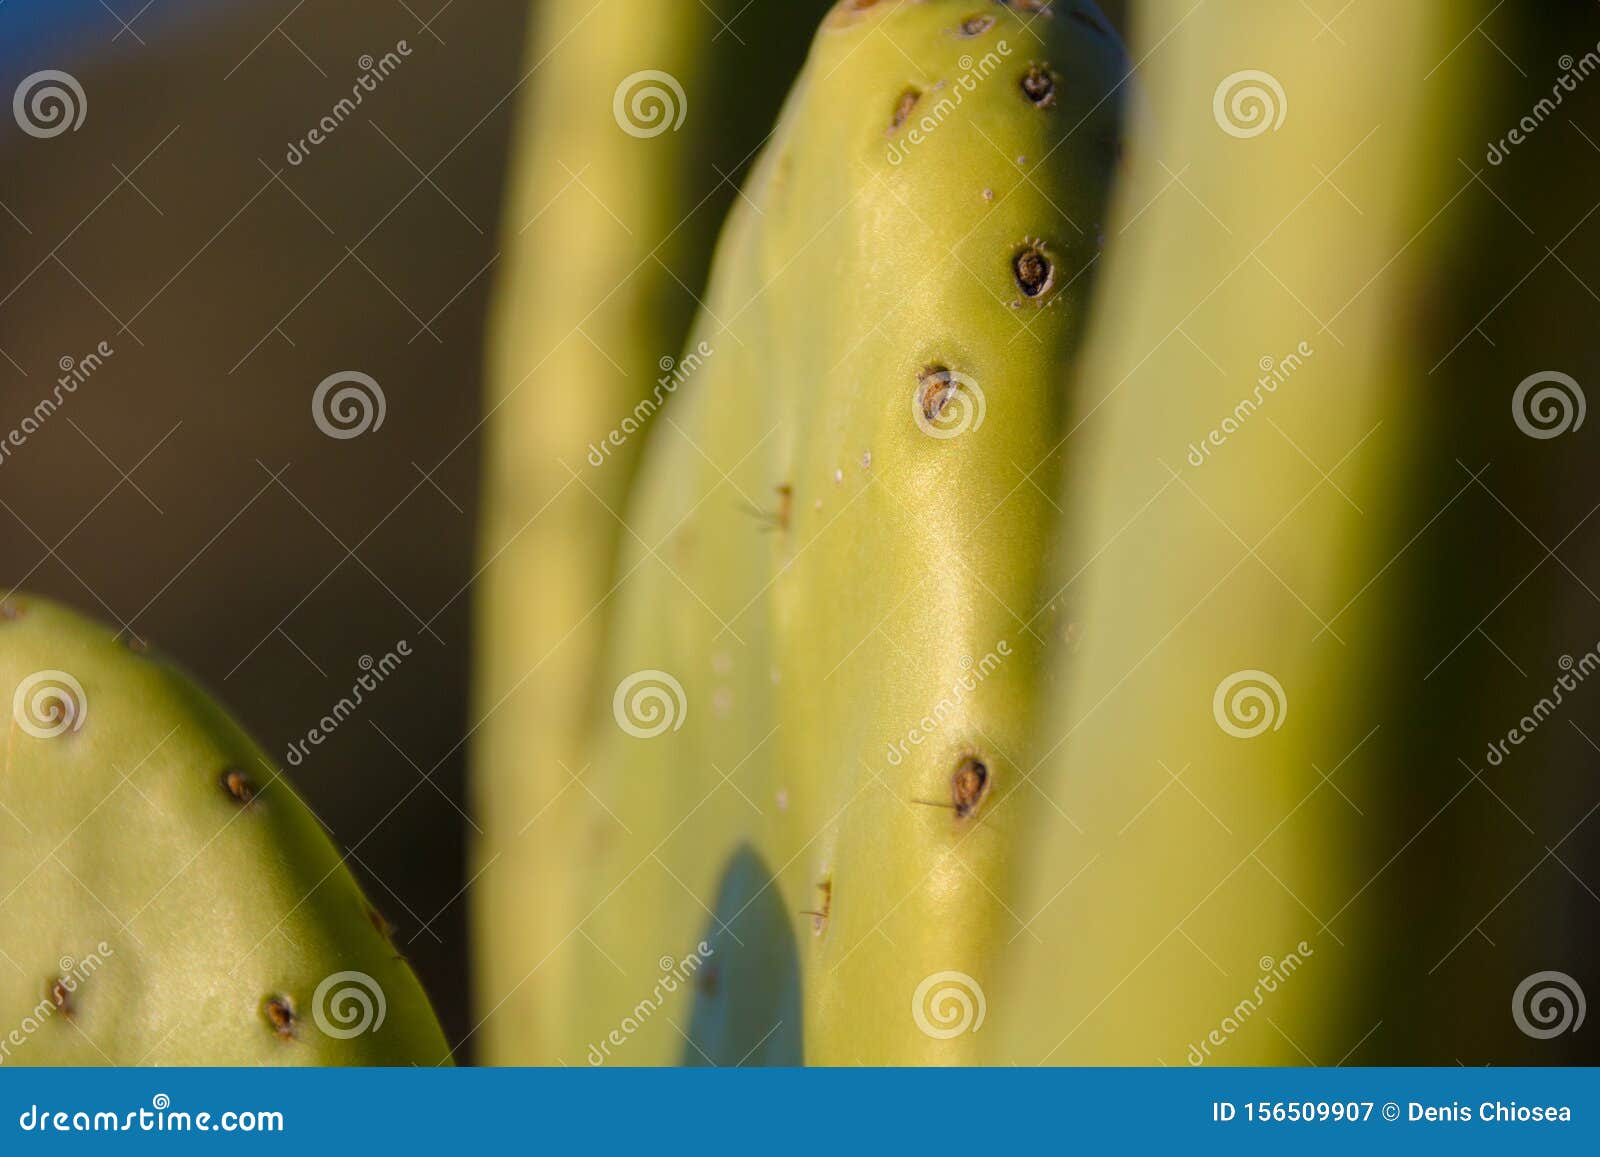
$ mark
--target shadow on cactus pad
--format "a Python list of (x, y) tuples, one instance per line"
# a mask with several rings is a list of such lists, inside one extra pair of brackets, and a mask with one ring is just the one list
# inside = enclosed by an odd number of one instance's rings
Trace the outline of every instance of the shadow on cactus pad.
[(768, 864), (748, 845), (741, 845), (731, 856), (721, 880), (714, 914), (700, 942), (711, 948), (698, 974), (683, 1062), (688, 1065), (799, 1065), (803, 1063), (803, 1026), (798, 956), (789, 915)]

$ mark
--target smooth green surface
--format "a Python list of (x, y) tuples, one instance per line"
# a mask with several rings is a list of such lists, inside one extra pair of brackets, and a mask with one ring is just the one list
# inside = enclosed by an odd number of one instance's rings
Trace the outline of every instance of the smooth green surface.
[[(1081, 331), (1118, 132), (1121, 47), (1095, 16), (1045, 18), (998, 7), (932, 0), (924, 4), (836, 5), (719, 245), (710, 294), (690, 340), (716, 351), (669, 407), (635, 485), (615, 623), (594, 713), (576, 855), (547, 881), (587, 916), (528, 985), (555, 1040), (555, 1059), (577, 1064), (614, 1030), (624, 1039), (605, 1059), (624, 1064), (671, 1063), (689, 1054), (718, 1063), (952, 1062), (971, 1057), (973, 1036), (938, 1038), (918, 1030), (910, 999), (927, 976), (956, 969), (987, 983), (1013, 925), (998, 895), (1012, 869), (1010, 797), (1032, 726), (1031, 693), (1044, 627), (1028, 620), (1049, 539), (1072, 351)], [(662, 707), (679, 726), (644, 739), (619, 727), (610, 691), (641, 670), (670, 674)], [(652, 996), (662, 960), (693, 952), (707, 925), (723, 934), (695, 992)], [(744, 967), (745, 954), (774, 951), (767, 926), (774, 893), (792, 931), (804, 1012), (784, 1012), (793, 964)], [(915, 418), (922, 371), (937, 364), (963, 377), (939, 419), (958, 436), (930, 437)], [(991, 790), (969, 817), (948, 806), (953, 775), (967, 755), (987, 763)], [(1030, 246), (1050, 255), (1053, 288), (1033, 299), (1021, 292), (1012, 263)], [(715, 898), (740, 891), (739, 846), (752, 848), (773, 879), (730, 913)], [(1035, 62), (1055, 73), (1053, 100), (1038, 108), (1022, 86)], [(717, 1000), (769, 1011), (765, 1017), (714, 1015)], [(898, 126), (892, 124), (908, 89), (921, 94)], [(937, 712), (926, 739), (912, 743), (909, 730)]]
[[(132, 651), (103, 628), (45, 600), (19, 595), (7, 600), (0, 616), (0, 683), (10, 711), (0, 759), (0, 1055), (5, 1064), (135, 1065), (439, 1064), (448, 1050), (423, 992), (321, 827), (259, 748), (184, 676), (153, 654)], [(293, 1018), (275, 1026), (266, 1001), (285, 1001)]]
[[(584, 914), (573, 891), (551, 885), (587, 855), (579, 832), (588, 798), (578, 783), (589, 772), (588, 705), (602, 697), (595, 672), (609, 627), (619, 545), (630, 538), (621, 523), (640, 451), (663, 423), (658, 405), (694, 373), (693, 363), (675, 364), (703, 287), (714, 237), (748, 158), (759, 147), (824, 5), (821, 1), (553, 0), (539, 5), (530, 33), (527, 81), (523, 88), (489, 343), (481, 563), (475, 586), (478, 623), (472, 761), (477, 814), (484, 833), (476, 848), (473, 896), (477, 1002), (483, 1021), (474, 1038), (485, 1060), (501, 1063), (549, 1062), (555, 1056), (546, 1019), (534, 1010), (536, 986), (570, 983), (571, 954), (560, 952)], [(668, 74), (681, 92), (656, 76), (624, 81), (642, 71)]]
[[(1149, 131), (1137, 140), (1073, 435), (1053, 602), (1058, 621), (1078, 623), (1082, 648), (1056, 652), (1031, 781), (1039, 791), (1020, 831), (1030, 868), (1013, 901), (1027, 925), (994, 1000), (996, 1024), (985, 1059), (1010, 1063), (1331, 1064), (1366, 1042), (1384, 1016), (1383, 991), (1425, 982), (1419, 930), (1452, 901), (1439, 891), (1391, 924), (1384, 870), (1419, 828), (1398, 820), (1421, 776), (1392, 750), (1397, 731), (1413, 725), (1401, 698), (1412, 594), (1381, 578), (1434, 511), (1412, 504), (1414, 481), (1436, 452), (1411, 305), (1428, 288), (1425, 261), (1450, 242), (1457, 218), (1428, 227), (1465, 176), (1453, 161), (1460, 143), (1435, 118), (1469, 122), (1469, 61), (1426, 79), (1464, 32), (1448, 14), (1408, 5), (1348, 13), (1337, 52), (1288, 6), (1263, 2), (1214, 6), (1185, 15), (1157, 2), (1140, 9), (1147, 43), (1180, 26), (1149, 71)], [(1213, 93), (1245, 65), (1267, 70), (1279, 87), (1255, 120), (1214, 113)], [(1472, 1011), (1503, 1017), (1501, 996)], [(1348, 83), (1350, 58), (1361, 59), (1361, 83)], [(1384, 972), (1391, 944), (1408, 949)], [(1394, 1047), (1380, 1035), (1368, 1057)]]
[[(1579, 854), (1593, 799), (1593, 709), (1581, 693), (1500, 762), (1484, 756), (1600, 635), (1577, 532), (1594, 512), (1589, 426), (1546, 440), (1524, 435), (1510, 405), (1520, 379), (1593, 364), (1585, 148), (1553, 121), (1497, 167), (1472, 162), (1548, 89), (1540, 75), (1514, 81), (1504, 58), (1544, 59), (1594, 39), (1588, 17), (1503, 13), (1475, 38), (1488, 9), (1352, 8), (1326, 18), (1261, 0), (1139, 10), (1140, 93), (1129, 94), (1119, 50), (1082, 8), (886, 2), (836, 7), (724, 237), (706, 306), (689, 341), (716, 349), (667, 412), (634, 487), (602, 674), (589, 700), (585, 790), (571, 786), (564, 858), (545, 877), (565, 920), (526, 987), (551, 1060), (575, 1063), (1291, 1064), (1549, 1062), (1582, 1053), (1582, 1041), (1530, 1037), (1508, 1007), (1523, 978), (1550, 968), (1581, 975), (1590, 890)], [(972, 427), (946, 439), (919, 428), (918, 375), (937, 365), (962, 375), (942, 420)], [(1103, 208), (1121, 101), (1132, 96), (1135, 145), (1114, 212)], [(1018, 294), (1015, 255), (1031, 245), (1068, 274), (1037, 302)], [(952, 777), (976, 759), (989, 769), (988, 792), (962, 811)], [(1103, 243), (1110, 260), (1080, 361), (1089, 267)], [(1055, 75), (1053, 101), (1039, 108), (1041, 62)], [(693, 958), (693, 983), (662, 985)], [(1562, 108), (1579, 128), (1586, 91)]]

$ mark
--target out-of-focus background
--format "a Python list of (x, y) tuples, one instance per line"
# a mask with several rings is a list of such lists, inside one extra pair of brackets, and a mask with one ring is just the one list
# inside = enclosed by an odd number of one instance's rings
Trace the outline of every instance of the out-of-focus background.
[[(8, 113), (0, 125), (0, 430), (16, 427), (63, 372), (105, 343), (112, 351), (41, 428), (0, 462), (0, 585), (51, 595), (145, 638), (193, 670), (276, 758), (322, 820), (423, 977), (454, 1044), (469, 1031), (464, 862), (472, 825), (463, 784), (483, 317), (495, 270), (501, 194), (524, 60), (525, 0), (37, 0), (12, 0), (0, 8), (0, 86), (10, 95), (24, 76), (47, 67), (70, 72), (85, 90), (87, 115), (80, 129), (45, 141), (25, 135)], [(388, 404), (380, 436), (338, 441), (312, 423), (312, 390), (337, 371), (361, 371), (380, 383)], [(414, 651), (357, 716), (295, 767), (286, 750), (351, 689), (362, 656), (381, 657), (404, 638)], [(400, 60), (328, 139), (291, 165), (287, 152), (389, 52)]]

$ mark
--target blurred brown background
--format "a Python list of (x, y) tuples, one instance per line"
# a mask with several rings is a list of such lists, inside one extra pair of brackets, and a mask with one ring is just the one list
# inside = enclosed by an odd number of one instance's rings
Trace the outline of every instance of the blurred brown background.
[[(277, 759), (352, 687), (361, 655), (379, 657), (407, 638), (414, 653), (347, 724), (289, 775), (328, 827), (432, 993), (453, 1042), (469, 1031), (463, 863), (470, 823), (463, 783), (478, 405), (482, 318), (494, 271), (501, 187), (523, 57), (526, 0), (260, 0), (208, 3), (115, 4), (128, 26), (94, 0), (29, 6), (15, 0), (0, 10), (4, 92), (40, 68), (68, 70), (84, 88), (88, 115), (80, 131), (35, 140), (6, 115), (0, 131), (0, 436), (52, 392), (61, 358), (80, 359), (105, 340), (115, 352), (37, 432), (0, 462), (0, 583), (53, 596), (147, 638), (200, 676)], [(311, 394), (325, 376), (346, 369), (371, 374), (388, 400), (383, 427), (351, 441), (326, 438), (312, 422)], [(411, 53), (301, 165), (289, 165), (285, 152), (357, 84), (364, 55), (380, 58), (404, 39)]]

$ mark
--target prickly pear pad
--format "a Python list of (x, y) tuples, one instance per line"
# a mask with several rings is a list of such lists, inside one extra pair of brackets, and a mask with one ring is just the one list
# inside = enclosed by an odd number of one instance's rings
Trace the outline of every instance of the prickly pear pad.
[(483, 835), (476, 848), (474, 974), (483, 1020), (473, 1040), (488, 1063), (549, 1062), (555, 1055), (528, 979), (536, 969), (545, 983), (575, 961), (552, 951), (584, 915), (575, 895), (541, 885), (586, 855), (574, 837), (589, 799), (574, 782), (591, 762), (586, 704), (598, 694), (602, 645), (611, 625), (607, 598), (625, 532), (620, 522), (642, 447), (664, 424), (658, 408), (698, 370), (705, 353), (683, 347), (735, 176), (765, 137), (825, 0), (546, 0), (537, 6), (528, 59), (538, 65), (524, 87), (489, 347), (480, 575), (476, 584), (477, 725), (472, 736), (473, 777)]
[[(849, 3), (835, 6), (720, 244), (710, 293), (689, 344), (717, 351), (668, 405), (634, 491), (603, 690), (618, 689), (596, 706), (582, 851), (548, 886), (578, 891), (583, 922), (553, 953), (569, 957), (559, 984), (528, 980), (569, 1064), (604, 1039), (603, 1060), (627, 1064), (681, 1060), (941, 1063), (971, 1058), (974, 1036), (943, 1031), (944, 1001), (926, 983), (951, 974), (985, 985), (1017, 922), (1000, 899), (1012, 868), (1011, 839), (1042, 643), (1056, 627), (1033, 612), (1051, 527), (1073, 352), (1083, 326), (1120, 127), (1121, 46), (1091, 5), (1007, 6), (952, 1)], [(711, 956), (690, 987), (667, 993), (646, 982), (703, 944)], [(770, 1010), (765, 1018), (715, 1016), (719, 1000)], [(771, 894), (788, 935), (773, 935)], [(786, 957), (746, 968), (749, 953)]]
[(0, 1062), (31, 1065), (438, 1064), (448, 1051), (424, 993), (320, 825), (261, 751), (212, 701), (165, 661), (48, 601), (16, 595), (0, 607), (0, 684), (11, 708), (0, 758)]

